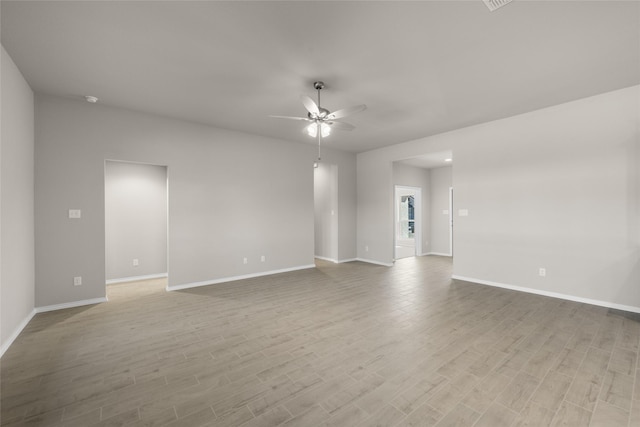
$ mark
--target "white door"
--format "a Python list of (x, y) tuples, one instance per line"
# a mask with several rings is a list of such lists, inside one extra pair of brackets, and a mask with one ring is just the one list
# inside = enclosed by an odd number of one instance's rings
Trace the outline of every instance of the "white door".
[(395, 191), (395, 259), (410, 257), (421, 254), (421, 222), (420, 224), (421, 189), (417, 187), (396, 186)]

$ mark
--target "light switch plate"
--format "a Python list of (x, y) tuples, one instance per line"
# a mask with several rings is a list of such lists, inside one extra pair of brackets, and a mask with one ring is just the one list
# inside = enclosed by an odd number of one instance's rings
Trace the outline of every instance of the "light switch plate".
[(70, 219), (77, 219), (81, 218), (81, 210), (79, 209), (69, 209), (68, 214)]
[(469, 214), (468, 210), (466, 209), (460, 209), (459, 212), (459, 216), (463, 217), (464, 216), (468, 216)]

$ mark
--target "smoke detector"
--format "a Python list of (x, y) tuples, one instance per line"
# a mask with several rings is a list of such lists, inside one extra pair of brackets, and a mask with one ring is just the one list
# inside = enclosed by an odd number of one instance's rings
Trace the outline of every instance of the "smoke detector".
[(509, 3), (513, 1), (514, 0), (482, 0), (489, 9), (492, 12), (496, 10), (501, 7), (502, 7)]

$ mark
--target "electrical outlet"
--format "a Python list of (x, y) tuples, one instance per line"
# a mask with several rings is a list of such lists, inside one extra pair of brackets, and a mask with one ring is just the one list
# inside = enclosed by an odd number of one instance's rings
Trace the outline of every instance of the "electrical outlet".
[(81, 286), (82, 284), (82, 277), (80, 276), (78, 276), (73, 278), (73, 282), (74, 286)]
[(133, 264), (134, 268), (135, 266), (139, 266), (139, 259), (133, 259)]
[(81, 217), (81, 210), (79, 209), (69, 209), (68, 213), (68, 217), (72, 219), (80, 219)]
[(539, 276), (544, 277), (546, 276), (546, 268), (539, 268)]
[(248, 260), (245, 256), (245, 258), (243, 258), (243, 264), (248, 264)]
[(265, 255), (262, 255), (261, 258), (261, 262), (265, 262), (266, 260), (266, 259)]

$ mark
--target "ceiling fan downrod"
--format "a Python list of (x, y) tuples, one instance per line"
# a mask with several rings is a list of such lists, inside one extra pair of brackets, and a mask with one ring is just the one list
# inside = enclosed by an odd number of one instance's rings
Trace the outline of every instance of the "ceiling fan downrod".
[(314, 88), (317, 90), (318, 104), (317, 104), (319, 109), (321, 109), (320, 96), (320, 92), (324, 87), (324, 82), (320, 81), (316, 81), (315, 83), (314, 81)]

